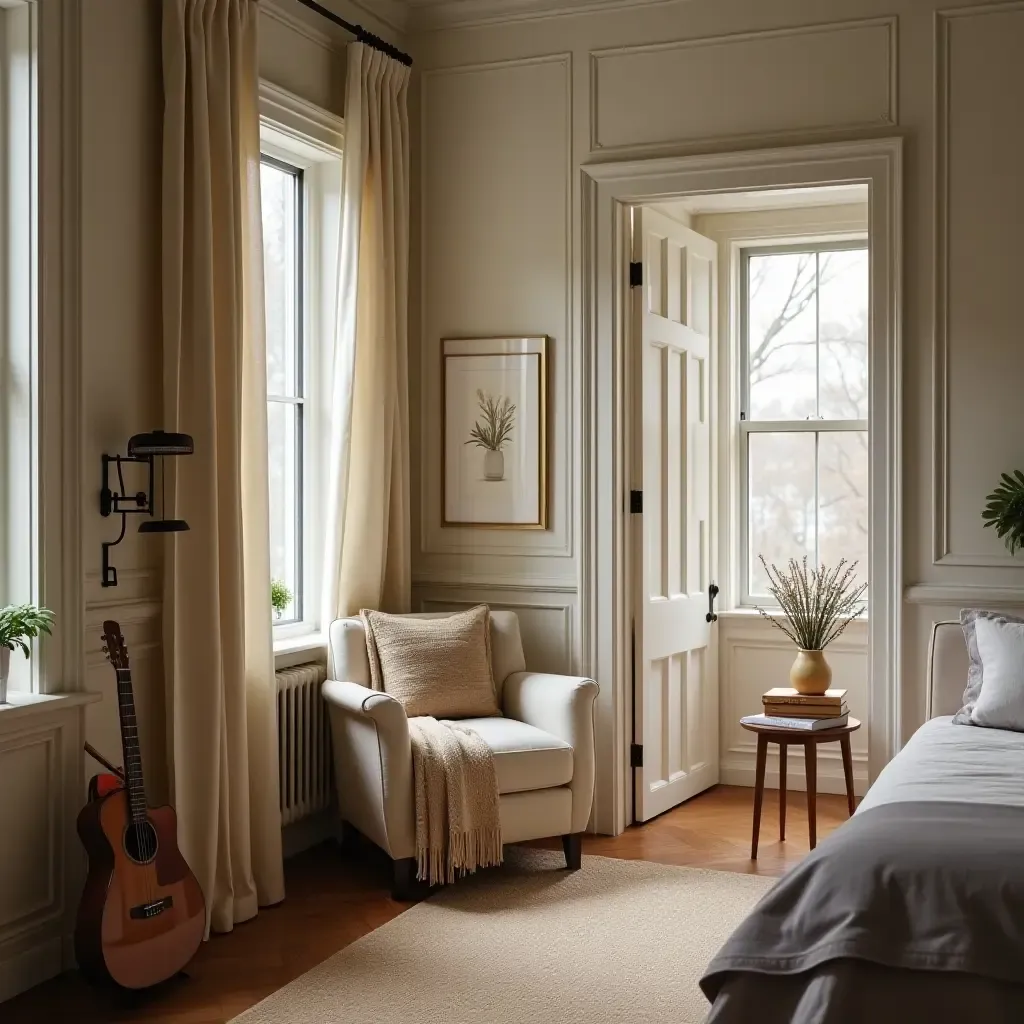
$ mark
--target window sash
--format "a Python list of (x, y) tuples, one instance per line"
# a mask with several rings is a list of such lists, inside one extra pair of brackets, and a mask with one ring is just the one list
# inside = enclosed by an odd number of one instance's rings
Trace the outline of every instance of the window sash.
[(295, 418), (294, 463), (295, 468), (293, 517), (294, 527), (289, 556), (294, 566), (294, 578), (291, 582), (292, 596), (291, 615), (273, 620), (275, 631), (304, 622), (305, 568), (304, 564), (305, 534), (305, 459), (307, 448), (307, 427), (304, 414), (306, 395), (305, 367), (307, 342), (305, 308), (307, 300), (306, 262), (306, 189), (304, 169), (269, 154), (261, 153), (261, 163), (278, 169), (292, 178), (294, 190), (292, 236), (292, 313), (291, 333), (293, 348), (289, 354), (294, 394), (267, 394), (268, 407), (272, 404), (293, 406)]
[[(751, 257), (807, 253), (819, 254), (840, 251), (868, 250), (867, 239), (844, 240), (797, 243), (787, 245), (743, 246), (740, 255), (739, 291), (740, 336), (741, 340), (739, 358), (740, 392), (740, 422), (770, 423), (774, 421), (764, 420), (751, 420), (749, 414), (751, 405), (749, 359), (750, 351), (749, 322), (750, 304), (749, 283), (750, 261)], [(820, 406), (820, 339), (817, 335), (820, 330), (820, 323), (816, 314), (815, 358), (817, 398), (816, 405)], [(816, 305), (818, 284), (816, 280)], [(813, 422), (829, 422), (826, 420), (817, 420)]]
[[(740, 255), (740, 344), (739, 348), (740, 418), (739, 426), (740, 558), (740, 605), (749, 607), (755, 604), (772, 604), (770, 596), (751, 593), (750, 510), (750, 436), (756, 433), (806, 433), (815, 435), (814, 507), (815, 511), (814, 555), (817, 564), (820, 547), (820, 467), (818, 454), (820, 435), (827, 432), (868, 433), (869, 425), (867, 419), (834, 419), (814, 417), (792, 420), (750, 419), (749, 324), (750, 302), (749, 287), (750, 257), (799, 253), (825, 253), (837, 251), (867, 250), (867, 239), (848, 240), (824, 240), (820, 242), (744, 247)], [(816, 313), (815, 359), (818, 394), (816, 403), (820, 408), (820, 320)]]

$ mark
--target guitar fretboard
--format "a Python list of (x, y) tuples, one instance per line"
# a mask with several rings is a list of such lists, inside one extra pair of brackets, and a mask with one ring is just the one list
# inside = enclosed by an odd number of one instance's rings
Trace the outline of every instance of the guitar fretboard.
[(136, 714), (130, 673), (130, 669), (116, 669), (120, 723), (121, 727), (125, 779), (132, 822), (140, 823), (145, 821), (147, 808), (144, 784), (141, 754), (139, 745)]

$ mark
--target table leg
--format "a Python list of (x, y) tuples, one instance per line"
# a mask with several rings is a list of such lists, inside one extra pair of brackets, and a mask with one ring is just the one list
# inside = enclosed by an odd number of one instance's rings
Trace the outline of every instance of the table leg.
[(780, 841), (784, 841), (786, 836), (786, 812), (787, 790), (787, 756), (788, 744), (782, 740), (779, 744), (779, 829)]
[(810, 849), (814, 850), (816, 843), (816, 741), (806, 741), (804, 745), (805, 749), (806, 787), (807, 808)]
[(756, 861), (757, 853), (763, 796), (768, 738), (764, 735), (759, 733), (757, 739), (756, 772), (753, 817), (751, 853), (751, 859)]
[(843, 735), (840, 740), (848, 803), (849, 814), (852, 816), (855, 810), (855, 799), (853, 779), (852, 756), (850, 739), (849, 735)]

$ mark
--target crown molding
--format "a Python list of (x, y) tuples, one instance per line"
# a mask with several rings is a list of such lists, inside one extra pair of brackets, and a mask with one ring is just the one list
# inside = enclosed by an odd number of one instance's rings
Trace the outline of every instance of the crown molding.
[(688, 2), (688, 0), (440, 0), (440, 2), (407, 0), (408, 11), (407, 30), (413, 32), (428, 32), (451, 29), (617, 10), (637, 7), (662, 6), (672, 3)]
[(348, 4), (396, 32), (401, 33), (408, 32), (410, 25), (410, 6), (403, 0), (348, 0)]

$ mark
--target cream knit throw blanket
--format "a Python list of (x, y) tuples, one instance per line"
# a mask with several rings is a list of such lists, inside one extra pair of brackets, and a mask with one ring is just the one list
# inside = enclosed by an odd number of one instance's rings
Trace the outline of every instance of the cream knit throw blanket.
[(439, 721), (431, 717), (409, 718), (415, 792), (417, 878), (433, 884), (454, 882), (458, 874), (501, 863), (503, 851), (498, 810), (498, 791), (493, 755), (486, 743), (471, 729), (455, 721)]

